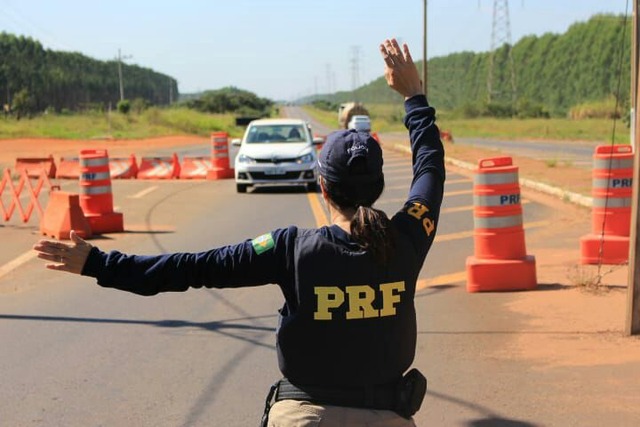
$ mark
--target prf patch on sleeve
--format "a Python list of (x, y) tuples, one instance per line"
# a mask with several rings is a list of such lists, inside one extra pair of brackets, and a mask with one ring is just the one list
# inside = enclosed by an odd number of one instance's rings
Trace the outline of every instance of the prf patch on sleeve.
[(425, 233), (430, 237), (435, 229), (435, 223), (429, 216), (429, 211), (428, 207), (420, 203), (415, 202), (408, 204), (404, 207), (404, 211), (408, 214), (422, 223)]
[(256, 253), (256, 254), (260, 255), (265, 252), (273, 248), (275, 244), (271, 233), (267, 233), (256, 238), (252, 240), (252, 245)]

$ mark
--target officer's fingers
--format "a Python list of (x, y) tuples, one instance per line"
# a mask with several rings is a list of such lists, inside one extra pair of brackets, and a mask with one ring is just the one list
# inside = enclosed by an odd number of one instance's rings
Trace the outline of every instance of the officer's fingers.
[(32, 247), (35, 251), (47, 254), (54, 254), (60, 251), (61, 251), (61, 247), (55, 242), (48, 241), (44, 240), (41, 240)]
[(64, 264), (52, 263), (47, 263), (49, 264), (45, 264), (45, 268), (46, 268), (50, 270), (61, 271), (69, 271), (65, 265)]
[(413, 62), (412, 56), (411, 56), (408, 45), (405, 43), (403, 43), (403, 51), (405, 59), (408, 62)]
[(387, 66), (389, 67), (393, 65), (393, 62), (391, 58), (390, 57), (389, 53), (383, 44), (380, 44), (379, 49), (386, 65)]
[(52, 253), (43, 252), (39, 252), (36, 257), (44, 260), (58, 263), (62, 263), (64, 259), (61, 255), (57, 255)]
[(402, 54), (402, 50), (401, 50), (399, 45), (396, 39), (395, 38), (391, 40), (391, 45), (393, 50), (394, 56), (398, 56), (398, 59), (402, 61), (404, 61), (404, 58)]
[(389, 55), (393, 57), (394, 56), (398, 53), (395, 51), (391, 40), (387, 39), (384, 44), (385, 47)]
[(70, 233), (70, 237), (71, 241), (75, 243), (76, 246), (81, 245), (86, 245), (90, 246), (90, 244), (89, 244), (77, 234), (75, 230), (71, 230)]

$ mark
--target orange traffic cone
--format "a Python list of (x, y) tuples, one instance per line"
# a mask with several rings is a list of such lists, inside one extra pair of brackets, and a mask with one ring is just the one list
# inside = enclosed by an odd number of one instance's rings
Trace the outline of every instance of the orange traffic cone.
[(533, 289), (537, 286), (535, 257), (526, 254), (524, 230), (522, 223), (522, 209), (520, 201), (520, 190), (517, 167), (513, 165), (511, 157), (499, 157), (480, 160), (474, 178), (474, 255), (467, 258), (467, 292), (524, 290)]

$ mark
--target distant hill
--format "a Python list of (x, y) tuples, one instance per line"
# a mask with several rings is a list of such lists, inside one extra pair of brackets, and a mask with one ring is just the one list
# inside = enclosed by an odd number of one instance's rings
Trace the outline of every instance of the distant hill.
[[(75, 52), (61, 52), (44, 49), (40, 42), (31, 39), (2, 32), (0, 36), (0, 104), (14, 104), (19, 100), (20, 106), (28, 112), (40, 112), (50, 108), (56, 111), (104, 108), (110, 103), (114, 109), (120, 98), (118, 61), (100, 61)], [(122, 63), (122, 70), (125, 99), (141, 98), (153, 105), (162, 105), (178, 98), (177, 80), (172, 77), (150, 69)]]
[[(547, 33), (541, 36), (527, 36), (521, 39), (513, 46), (512, 53), (515, 71), (518, 101), (541, 104), (553, 115), (565, 115), (572, 106), (585, 102), (602, 100), (616, 94), (619, 80), (621, 101), (628, 104), (630, 83), (631, 21), (623, 16), (605, 15), (596, 15), (586, 22), (573, 24), (564, 34)], [(490, 53), (461, 52), (428, 60), (428, 90), (430, 102), (442, 109), (462, 108), (466, 105), (484, 104), (487, 100), (487, 81)], [(388, 87), (382, 76), (374, 81), (351, 92), (342, 92), (314, 97), (338, 103), (355, 99), (367, 103), (382, 103), (399, 102), (399, 96)], [(494, 89), (499, 93), (509, 93), (510, 77), (506, 44), (496, 52), (494, 62)], [(622, 53), (621, 74), (619, 64)], [(421, 70), (422, 64), (421, 60), (418, 65)]]

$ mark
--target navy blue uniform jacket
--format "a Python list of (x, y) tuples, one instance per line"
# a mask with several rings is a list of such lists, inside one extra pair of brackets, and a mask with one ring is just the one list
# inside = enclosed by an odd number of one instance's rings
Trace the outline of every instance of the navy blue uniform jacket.
[(405, 125), (409, 129), (412, 152), (413, 178), (406, 203), (392, 218), (395, 236), (395, 253), (387, 266), (378, 265), (371, 255), (354, 243), (349, 234), (335, 225), (309, 230), (292, 227), (275, 230), (261, 238), (256, 246), (256, 239), (199, 253), (177, 253), (152, 256), (127, 255), (116, 251), (105, 253), (93, 247), (81, 274), (97, 278), (98, 284), (143, 295), (185, 291), (190, 288), (228, 288), (275, 284), (282, 290), (285, 301), (281, 309), (277, 335), (277, 350), (280, 370), (293, 383), (314, 385), (353, 386), (384, 384), (395, 381), (409, 368), (415, 355), (416, 331), (414, 297), (417, 278), (435, 236), (445, 177), (443, 148), (435, 121), (435, 111), (427, 103), (426, 97), (419, 95), (405, 101)]

